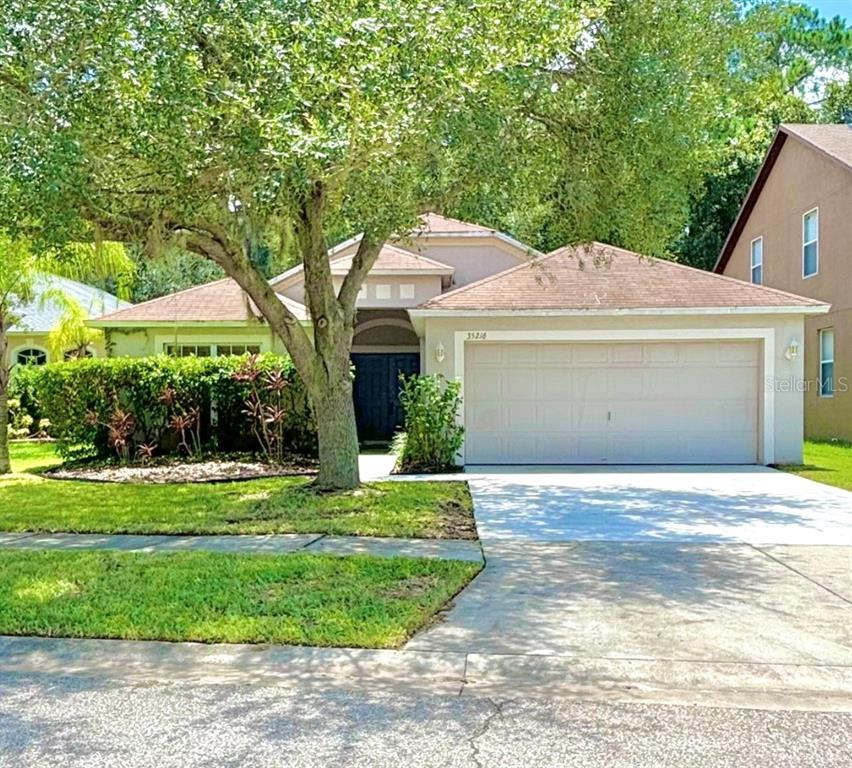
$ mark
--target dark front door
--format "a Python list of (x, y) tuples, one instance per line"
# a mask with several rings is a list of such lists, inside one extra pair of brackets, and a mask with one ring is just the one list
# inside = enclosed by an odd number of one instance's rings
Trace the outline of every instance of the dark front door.
[(359, 441), (388, 441), (402, 424), (403, 416), (399, 400), (399, 374), (411, 375), (420, 373), (420, 353), (354, 353), (351, 358), (355, 369), (354, 388), (354, 401), (358, 431)]

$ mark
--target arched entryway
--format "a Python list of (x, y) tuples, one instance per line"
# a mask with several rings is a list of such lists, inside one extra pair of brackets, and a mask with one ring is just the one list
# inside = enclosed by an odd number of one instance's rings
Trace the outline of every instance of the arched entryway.
[(387, 443), (402, 426), (403, 416), (399, 400), (400, 376), (420, 373), (420, 342), (405, 312), (360, 312), (353, 340), (352, 360), (355, 373), (353, 393), (360, 442), (368, 444)]

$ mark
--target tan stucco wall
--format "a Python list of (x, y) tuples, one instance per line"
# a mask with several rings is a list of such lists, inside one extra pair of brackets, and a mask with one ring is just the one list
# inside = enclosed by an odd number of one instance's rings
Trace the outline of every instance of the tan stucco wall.
[[(428, 275), (424, 276), (412, 275), (397, 276), (393, 275), (369, 275), (364, 281), (363, 286), (366, 290), (366, 298), (358, 297), (357, 304), (358, 308), (409, 307), (415, 307), (442, 293), (442, 278), (438, 275)], [(401, 294), (401, 288), (404, 284), (414, 288), (414, 296), (410, 298), (403, 298)], [(390, 298), (378, 298), (378, 286), (385, 286), (390, 292)], [(339, 293), (343, 280), (341, 276), (333, 279), (335, 291)]]
[(459, 287), (503, 271), (517, 265), (528, 257), (524, 254), (493, 238), (473, 240), (464, 238), (432, 238), (416, 243), (416, 250), (425, 256), (455, 268), (453, 287)]
[[(797, 382), (801, 382), (803, 374), (803, 354), (791, 361), (785, 360), (784, 351), (791, 338), (801, 339), (803, 335), (803, 317), (796, 315), (734, 315), (730, 316), (589, 317), (437, 318), (425, 318), (425, 343), (423, 353), (423, 364), (426, 373), (439, 373), (449, 378), (456, 377), (455, 352), (455, 332), (524, 331), (562, 330), (567, 331), (629, 331), (669, 329), (709, 329), (715, 331), (723, 329), (773, 329), (775, 333), (775, 379), (771, 382), (764, 382), (764, 389), (769, 385), (775, 390), (775, 424), (774, 437), (775, 461), (779, 463), (794, 463), (802, 460), (803, 418), (803, 398)], [(435, 353), (439, 343), (443, 348), (445, 357), (442, 363), (437, 362)]]
[[(805, 397), (805, 434), (810, 438), (839, 438), (852, 441), (852, 395), (849, 390), (852, 385), (852, 308), (843, 311), (810, 318), (806, 321), (805, 377), (809, 384)], [(835, 332), (835, 392), (832, 398), (819, 397), (819, 330), (833, 328)], [(852, 293), (852, 282), (848, 288)]]
[(205, 326), (151, 326), (143, 330), (133, 329), (123, 330), (115, 327), (109, 331), (109, 354), (113, 357), (139, 357), (163, 353), (164, 344), (214, 344), (218, 343), (257, 344), (265, 351), (283, 352), (283, 347), (273, 335), (267, 326), (257, 325), (250, 327), (219, 327), (212, 324)]
[[(402, 247), (454, 268), (452, 288), (456, 288), (506, 270), (528, 259), (529, 255), (495, 237), (451, 237), (429, 238), (425, 237), (400, 243)], [(441, 292), (440, 278), (436, 276), (419, 278), (417, 301), (399, 301), (397, 288), (392, 291), (392, 300), (376, 300), (373, 289), (369, 291), (367, 300), (358, 300), (358, 307), (405, 306), (416, 306)], [(279, 285), (275, 290), (299, 302), (305, 302), (303, 281), (300, 275)], [(402, 283), (415, 282), (408, 276), (392, 277), (379, 276), (367, 278), (367, 283), (373, 286), (377, 283), (392, 283), (395, 287)], [(334, 255), (341, 257), (355, 252), (358, 245), (354, 244)], [(341, 278), (335, 280), (335, 288), (339, 289)]]
[[(750, 244), (753, 239), (763, 236), (763, 283), (768, 286), (832, 303), (830, 314), (809, 319), (806, 325), (805, 377), (813, 382), (805, 397), (807, 437), (834, 437), (852, 440), (852, 392), (841, 390), (843, 381), (852, 382), (852, 232), (852, 172), (791, 137), (786, 141), (734, 249), (724, 274), (750, 281)], [(819, 374), (818, 330), (831, 327), (835, 329), (835, 376), (837, 392), (832, 399), (819, 398), (816, 382)], [(819, 207), (819, 273), (805, 280), (802, 275), (802, 215), (815, 207)]]

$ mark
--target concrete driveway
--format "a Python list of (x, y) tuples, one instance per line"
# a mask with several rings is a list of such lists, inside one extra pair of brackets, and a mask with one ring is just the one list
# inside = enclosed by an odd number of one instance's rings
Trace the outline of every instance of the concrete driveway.
[(852, 494), (765, 468), (607, 468), (598, 469), (473, 471), (468, 473), (487, 565), (442, 623), (415, 637), (409, 648), (507, 654), (549, 654), (587, 659), (623, 659), (671, 662), (852, 666)]

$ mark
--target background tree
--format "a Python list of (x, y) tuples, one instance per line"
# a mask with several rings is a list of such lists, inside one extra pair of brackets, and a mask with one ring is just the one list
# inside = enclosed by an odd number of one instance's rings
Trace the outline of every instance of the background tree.
[(691, 195), (684, 228), (671, 244), (671, 251), (683, 262), (706, 269), (713, 268), (738, 211), (756, 174), (778, 125), (783, 122), (844, 122), (843, 114), (852, 104), (848, 81), (852, 68), (852, 31), (841, 18), (825, 19), (814, 9), (802, 3), (773, 0), (746, 5), (747, 10), (731, 27), (732, 54), (730, 60), (730, 70), (717, 112), (709, 128), (717, 148), (714, 160)]
[[(510, 4), (449, 0), (439, 5), (421, 0), (303, 0), (175, 0), (155, 3), (136, 0), (14, 0), (2, 8), (0, 107), (3, 123), (0, 152), (11, 173), (14, 200), (1, 207), (11, 226), (25, 226), (38, 239), (74, 240), (91, 233), (126, 242), (145, 242), (150, 250), (172, 243), (215, 262), (249, 294), (291, 355), (317, 412), (321, 488), (350, 488), (358, 484), (357, 445), (349, 358), (358, 289), (386, 239), (415, 227), (418, 213), (485, 177), (499, 178), (507, 160), (496, 152), (518, 113), (514, 85), (550, 64), (559, 50), (574, 44), (585, 20), (584, 3), (520, 0)], [(314, 325), (310, 336), (277, 297), (258, 263), (265, 251), (293, 240), (305, 267), (306, 302)], [(336, 296), (326, 255), (331, 233), (346, 230), (363, 233), (350, 271)]]
[(13, 361), (7, 360), (9, 328), (21, 321), (21, 308), (35, 300), (36, 290), (44, 290), (50, 299), (57, 300), (50, 286), (50, 273), (78, 279), (84, 274), (117, 275), (126, 274), (128, 264), (122, 248), (108, 246), (75, 245), (60, 251), (55, 250), (38, 253), (23, 239), (15, 239), (0, 230), (0, 475), (11, 471), (8, 441), (9, 410), (8, 405), (8, 390)]

